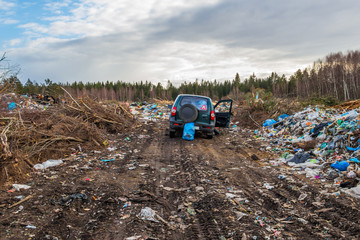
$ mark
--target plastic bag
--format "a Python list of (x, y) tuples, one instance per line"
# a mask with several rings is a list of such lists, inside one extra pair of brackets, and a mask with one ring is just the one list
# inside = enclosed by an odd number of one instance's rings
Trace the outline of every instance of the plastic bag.
[(195, 130), (195, 126), (193, 122), (191, 123), (186, 123), (184, 127), (183, 135), (183, 139), (185, 140), (189, 140), (190, 141), (194, 140)]
[(343, 114), (336, 116), (336, 119), (353, 120), (352, 119), (356, 118), (359, 114), (356, 110), (352, 110), (352, 111), (347, 112)]
[(290, 116), (286, 114), (283, 114), (278, 117), (278, 121), (281, 121)]
[(22, 184), (13, 184), (12, 187), (16, 189), (18, 191), (20, 191), (20, 189), (29, 189), (30, 187), (30, 186)]
[(346, 148), (350, 151), (356, 151), (360, 150), (360, 145), (356, 148), (354, 148), (346, 146)]
[(297, 164), (303, 163), (307, 161), (311, 156), (310, 153), (305, 153), (302, 152), (295, 154), (295, 156), (287, 162), (293, 162)]
[(310, 120), (314, 120), (318, 118), (319, 117), (319, 113), (317, 112), (311, 112), (313, 113), (309, 113), (307, 116), (307, 119)]
[(12, 102), (8, 104), (8, 110), (10, 110), (11, 111), (16, 109), (16, 103), (14, 102)]
[(263, 125), (263, 127), (267, 127), (272, 125), (276, 123), (278, 123), (273, 119), (269, 119), (265, 120), (265, 121)]
[(337, 169), (341, 171), (346, 171), (348, 166), (349, 166), (349, 163), (346, 161), (337, 162), (339, 161), (336, 162), (332, 164), (331, 163), (331, 167)]
[(139, 217), (144, 220), (154, 221), (155, 222), (159, 222), (156, 218), (155, 220), (156, 212), (154, 210), (148, 207), (146, 207), (140, 210), (142, 211), (140, 212)]
[(38, 164), (34, 165), (34, 168), (38, 170), (45, 169), (47, 168), (56, 166), (61, 164), (64, 162), (61, 160), (48, 160), (42, 163), (43, 164)]

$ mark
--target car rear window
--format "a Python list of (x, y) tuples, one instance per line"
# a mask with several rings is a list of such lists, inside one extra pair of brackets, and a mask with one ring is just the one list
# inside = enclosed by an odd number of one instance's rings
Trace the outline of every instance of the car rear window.
[(208, 100), (207, 98), (191, 96), (185, 96), (181, 98), (180, 106), (182, 106), (186, 104), (191, 104), (195, 106), (200, 111), (207, 111), (208, 109)]

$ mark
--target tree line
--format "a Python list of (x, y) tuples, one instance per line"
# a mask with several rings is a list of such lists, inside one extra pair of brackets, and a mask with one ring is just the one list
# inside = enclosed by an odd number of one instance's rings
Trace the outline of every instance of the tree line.
[(75, 82), (71, 83), (53, 83), (50, 79), (46, 79), (43, 83), (38, 83), (29, 79), (23, 84), (14, 76), (2, 79), (3, 84), (11, 82), (16, 88), (16, 91), (21, 94), (43, 94), (55, 96), (61, 96), (65, 88), (73, 97), (81, 97), (88, 96), (102, 100), (135, 101), (141, 101), (153, 98), (170, 100), (174, 100), (178, 94), (183, 93), (205, 95), (215, 99), (220, 99), (224, 97), (230, 97), (234, 99), (243, 99), (249, 92), (254, 93), (258, 88), (277, 97), (284, 98), (286, 97), (304, 99), (315, 97), (319, 98), (326, 97), (331, 97), (340, 100), (348, 100), (360, 98), (360, 51), (350, 51), (346, 54), (340, 53), (331, 53), (323, 59), (315, 61), (312, 66), (296, 72), (288, 78), (284, 75), (279, 75), (274, 72), (267, 77), (263, 78), (259, 78), (253, 74), (241, 81), (239, 74), (236, 73), (235, 78), (231, 80), (219, 81), (215, 80), (211, 81), (197, 79), (193, 82), (184, 82), (179, 86), (174, 86), (169, 80), (165, 86), (159, 83), (157, 85), (147, 81), (143, 82), (130, 83), (121, 81), (113, 82), (108, 81), (92, 83)]

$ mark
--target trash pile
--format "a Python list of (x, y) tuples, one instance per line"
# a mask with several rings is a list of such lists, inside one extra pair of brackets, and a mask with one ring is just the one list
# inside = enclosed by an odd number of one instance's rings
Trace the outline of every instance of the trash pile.
[[(137, 126), (133, 116), (127, 107), (119, 104), (109, 104), (103, 105), (89, 98), (85, 98), (78, 100), (73, 99), (68, 101), (68, 103), (55, 105), (46, 109), (34, 107), (36, 104), (30, 101), (24, 101), (22, 96), (11, 95), (11, 99), (17, 106), (13, 109), (2, 109), (0, 120), (0, 185), (8, 181), (10, 182), (20, 180), (33, 168), (35, 164), (47, 159), (55, 158), (60, 158), (71, 153), (76, 149), (93, 150), (104, 148), (109, 134), (115, 134), (127, 131)], [(0, 97), (8, 98), (8, 95)]]
[(130, 112), (138, 119), (144, 121), (169, 120), (170, 105), (170, 101), (157, 101), (157, 103), (153, 103), (141, 102), (143, 103), (135, 102), (127, 105), (130, 107)]
[(17, 95), (14, 93), (9, 93), (5, 94), (1, 94), (0, 97), (0, 113), (6, 113), (10, 111), (23, 110), (45, 110), (53, 105), (53, 102), (49, 101), (44, 101), (40, 102), (35, 99), (34, 98), (27, 95)]
[(323, 182), (330, 180), (340, 187), (342, 191), (360, 198), (360, 185), (358, 185), (360, 178), (360, 109), (356, 108), (352, 110), (346, 109), (323, 109), (319, 107), (309, 107), (290, 116), (286, 114), (280, 115), (277, 120), (273, 119), (267, 119), (263, 124), (262, 130), (255, 130), (255, 138), (269, 143), (262, 149), (269, 151), (280, 153), (281, 157), (277, 160), (271, 162), (272, 165), (286, 164), (310, 178), (314, 178), (319, 179)]

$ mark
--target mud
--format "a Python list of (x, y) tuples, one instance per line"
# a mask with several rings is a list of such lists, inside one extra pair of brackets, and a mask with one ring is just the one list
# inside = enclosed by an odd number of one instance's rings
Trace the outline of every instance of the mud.
[[(31, 189), (12, 192), (7, 191), (11, 188), (1, 189), (0, 198), (0, 239), (174, 239), (359, 239), (360, 228), (359, 223), (359, 201), (346, 195), (335, 193), (339, 190), (330, 182), (322, 182), (317, 179), (309, 179), (286, 166), (271, 166), (269, 161), (277, 157), (265, 152), (259, 151), (261, 144), (252, 139), (248, 131), (237, 131), (225, 130), (210, 140), (200, 135), (193, 141), (185, 141), (180, 138), (171, 139), (166, 134), (167, 122), (158, 122), (135, 129), (131, 134), (114, 134), (109, 141), (110, 146), (117, 150), (97, 151), (73, 154), (64, 160), (64, 164), (41, 171), (33, 171), (28, 177), (26, 183), (31, 185)], [(139, 214), (144, 207), (149, 207), (157, 212), (156, 221), (142, 220)], [(11, 206), (19, 202), (18, 195), (29, 198), (15, 206)], [(285, 175), (286, 179), (280, 179), (278, 175)]]

